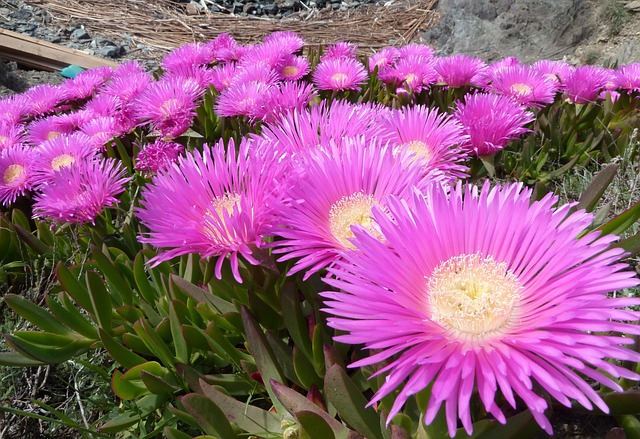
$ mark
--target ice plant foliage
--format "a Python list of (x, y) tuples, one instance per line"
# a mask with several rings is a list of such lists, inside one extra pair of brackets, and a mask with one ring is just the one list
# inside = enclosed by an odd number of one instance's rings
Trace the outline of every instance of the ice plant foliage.
[[(46, 364), (71, 359), (98, 347), (119, 363), (111, 381), (118, 396), (134, 399), (120, 418), (114, 409), (99, 434), (125, 435), (134, 418), (141, 435), (159, 431), (158, 417), (143, 415), (152, 398), (168, 438), (176, 436), (176, 405), (196, 422), (217, 417), (202, 430), (219, 437), (268, 435), (289, 437), (313, 424), (333, 430), (335, 437), (444, 436), (436, 419), (445, 419), (449, 433), (483, 434), (476, 421), (500, 434), (490, 416), (516, 432), (524, 421), (551, 431), (549, 402), (607, 410), (606, 400), (618, 416), (640, 369), (640, 354), (629, 346), (640, 334), (638, 300), (626, 288), (638, 286), (638, 276), (620, 260), (640, 253), (640, 233), (627, 237), (640, 213), (639, 203), (608, 221), (543, 194), (569, 172), (604, 169), (579, 200), (591, 212), (612, 176), (610, 164), (636, 157), (640, 63), (609, 69), (543, 60), (527, 66), (511, 56), (491, 64), (465, 54), (438, 58), (428, 44), (383, 48), (369, 57), (345, 40), (318, 50), (294, 32), (281, 31), (252, 44), (239, 44), (230, 34), (182, 46), (165, 57), (154, 75), (136, 61), (85, 71), (57, 86), (43, 85), (0, 101), (0, 284), (30, 285), (44, 272), (48, 289), (58, 276), (48, 311), (10, 293), (2, 299), (43, 332), (20, 331), (5, 337), (16, 352), (0, 352), (0, 363)], [(233, 386), (225, 397), (242, 400), (222, 405), (204, 381), (194, 387), (198, 374)], [(391, 430), (387, 434), (373, 411), (342, 403), (341, 398), (361, 399), (360, 390)], [(305, 393), (315, 417), (297, 413)], [(244, 425), (224, 423), (250, 412), (257, 415)], [(486, 173), (504, 185), (481, 184)], [(355, 375), (342, 368), (352, 360), (351, 368), (365, 367)], [(210, 414), (214, 404), (225, 416)], [(83, 258), (88, 264), (66, 269)], [(362, 380), (372, 370), (374, 381)]]
[(329, 325), (346, 333), (335, 338), (344, 343), (361, 344), (377, 352), (352, 364), (351, 368), (381, 363), (386, 380), (369, 404), (374, 404), (390, 393), (399, 390), (386, 422), (390, 422), (410, 396), (432, 385), (424, 421), (430, 425), (443, 404), (450, 436), (456, 435), (458, 418), (470, 436), (473, 431), (470, 403), (475, 388), (484, 409), (502, 423), (506, 420), (499, 394), (515, 409), (518, 396), (541, 426), (551, 435), (551, 425), (544, 414), (549, 405), (534, 387), (534, 383), (563, 405), (570, 407), (573, 399), (589, 410), (595, 406), (608, 413), (606, 404), (585, 378), (622, 390), (610, 377), (640, 378), (637, 374), (605, 359), (640, 361), (639, 353), (625, 347), (634, 341), (614, 333), (639, 334), (640, 313), (626, 308), (640, 303), (640, 299), (608, 296), (613, 291), (639, 285), (635, 273), (619, 262), (623, 250), (608, 248), (616, 236), (599, 236), (598, 231), (580, 237), (593, 218), (582, 211), (571, 213), (570, 204), (554, 208), (557, 198), (549, 195), (539, 201), (531, 201), (531, 191), (516, 183), (494, 188), (458, 185), (449, 189), (434, 185), (423, 193), (416, 192), (408, 198), (390, 197), (384, 210), (374, 206), (372, 218), (378, 225), (381, 238), (356, 227), (352, 242), (359, 251), (343, 252), (325, 281), (340, 290), (323, 293)]

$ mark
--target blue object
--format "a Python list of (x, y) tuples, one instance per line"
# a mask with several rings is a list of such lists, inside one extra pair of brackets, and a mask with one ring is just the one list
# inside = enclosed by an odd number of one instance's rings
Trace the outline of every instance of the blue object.
[(60, 75), (67, 78), (74, 78), (80, 73), (85, 70), (81, 67), (76, 65), (70, 65), (60, 70)]

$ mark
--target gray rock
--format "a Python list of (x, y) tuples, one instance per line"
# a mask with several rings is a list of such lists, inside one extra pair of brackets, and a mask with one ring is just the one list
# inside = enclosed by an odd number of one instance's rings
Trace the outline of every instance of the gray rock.
[(531, 62), (541, 59), (560, 59), (565, 55), (572, 54), (577, 44), (592, 35), (596, 27), (596, 13), (589, 2), (581, 0), (440, 0), (436, 9), (441, 13), (441, 21), (422, 35), (422, 41), (435, 47), (439, 55), (458, 53), (474, 55), (490, 61), (513, 55), (523, 62)]
[(87, 31), (83, 28), (77, 28), (71, 33), (70, 38), (72, 41), (77, 42), (86, 42), (91, 39), (91, 38)]
[(112, 46), (106, 46), (97, 50), (96, 53), (100, 56), (110, 58), (115, 58), (119, 56), (120, 52), (120, 48)]
[(625, 4), (625, 9), (632, 12), (640, 12), (640, 1), (636, 0), (635, 1)]

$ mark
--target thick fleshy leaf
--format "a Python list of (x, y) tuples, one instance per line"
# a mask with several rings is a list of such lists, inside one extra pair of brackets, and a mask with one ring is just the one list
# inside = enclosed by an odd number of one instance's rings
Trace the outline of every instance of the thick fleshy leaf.
[(40, 329), (52, 333), (62, 335), (66, 335), (73, 332), (47, 311), (21, 296), (13, 294), (7, 294), (4, 298), (5, 303), (14, 311), (19, 315)]
[[(489, 421), (485, 430), (476, 436), (474, 434), (474, 439), (515, 439), (529, 437), (534, 437), (542, 431), (529, 410), (526, 410), (507, 419), (506, 425), (501, 424), (496, 421)], [(459, 431), (463, 431), (461, 428)]]
[(14, 224), (14, 229), (18, 237), (33, 250), (39, 255), (48, 254), (52, 254), (53, 252), (51, 247), (47, 245), (37, 237), (31, 233), (28, 229), (24, 228), (18, 224)]
[(316, 437), (326, 439), (337, 439), (332, 430), (323, 417), (311, 411), (301, 411), (296, 413), (296, 417), (298, 422), (310, 437)]
[(603, 234), (610, 234), (621, 235), (625, 231), (637, 223), (638, 219), (640, 219), (640, 201), (630, 208), (606, 223), (596, 229), (603, 232)]
[(175, 428), (166, 426), (163, 430), (164, 437), (167, 439), (192, 439), (192, 436), (191, 436), (176, 429)]
[(121, 365), (126, 368), (131, 368), (146, 362), (146, 360), (121, 344), (103, 330), (99, 328), (99, 337), (104, 347), (112, 358)]
[(99, 427), (99, 430), (105, 433), (116, 433), (124, 430), (132, 426), (164, 405), (169, 400), (170, 396), (165, 394), (161, 395), (150, 394), (145, 396), (136, 402), (136, 411), (129, 411), (105, 423)]
[(640, 413), (640, 390), (628, 390), (624, 392), (617, 392), (609, 393), (603, 396), (603, 399), (609, 408), (611, 415), (616, 415), (635, 414)]
[(52, 295), (47, 296), (45, 300), (49, 309), (58, 320), (69, 328), (89, 339), (98, 340), (98, 329), (87, 319), (85, 315), (78, 310), (66, 293), (62, 292), (57, 297)]
[(308, 325), (304, 317), (300, 300), (298, 299), (298, 295), (294, 285), (288, 282), (281, 290), (280, 301), (282, 313), (285, 317), (284, 322), (296, 346), (302, 351), (309, 361), (313, 361), (312, 354), (312, 345), (309, 333)]
[(92, 255), (102, 274), (105, 278), (109, 286), (110, 290), (116, 292), (119, 296), (122, 302), (126, 305), (132, 305), (134, 293), (130, 285), (129, 284), (116, 269), (114, 265), (98, 247), (91, 245), (91, 251)]
[(284, 408), (279, 403), (275, 397), (271, 388), (270, 381), (272, 379), (280, 382), (284, 382), (284, 378), (281, 369), (275, 356), (262, 330), (249, 310), (244, 305), (241, 309), (241, 314), (245, 330), (247, 344), (253, 357), (274, 405), (279, 413), (283, 412)]
[(12, 334), (4, 334), (5, 339), (9, 345), (19, 352), (38, 361), (50, 364), (56, 364), (70, 359), (86, 351), (91, 344), (91, 340), (62, 336), (52, 333), (40, 332), (20, 331)]
[(134, 330), (136, 334), (142, 341), (148, 350), (152, 352), (154, 356), (160, 360), (164, 366), (173, 368), (175, 363), (175, 359), (170, 349), (157, 333), (155, 329), (150, 327), (149, 323), (145, 319), (141, 319), (134, 324)]
[(372, 407), (366, 407), (367, 401), (360, 390), (339, 365), (334, 365), (326, 371), (324, 388), (327, 398), (336, 409), (341, 418), (354, 429), (364, 436), (370, 439), (384, 439), (380, 426), (380, 416)]
[(60, 283), (65, 290), (80, 306), (93, 315), (94, 312), (91, 300), (87, 289), (65, 265), (63, 262), (59, 262), (56, 267), (56, 271), (57, 277)]
[(122, 400), (132, 400), (150, 393), (144, 384), (140, 379), (131, 379), (127, 380), (123, 378), (122, 372), (116, 369), (113, 373), (111, 380), (111, 387), (114, 393)]
[(339, 437), (349, 430), (334, 418), (327, 412), (323, 410), (304, 396), (292, 389), (277, 381), (271, 381), (272, 387), (276, 396), (289, 413), (295, 417), (298, 412), (312, 412), (321, 417), (330, 428), (335, 436)]
[(93, 312), (99, 326), (108, 332), (111, 332), (112, 306), (111, 297), (103, 281), (97, 272), (93, 271), (86, 271), (85, 278)]
[(190, 393), (181, 398), (181, 403), (187, 411), (198, 423), (201, 428), (207, 433), (215, 436), (219, 438), (227, 438), (232, 439), (237, 437), (231, 426), (230, 422), (220, 408), (211, 400), (205, 396), (197, 393)]
[(581, 195), (577, 205), (576, 204), (576, 209), (584, 209), (588, 212), (592, 212), (595, 208), (606, 190), (613, 180), (620, 165), (613, 163), (610, 164), (597, 174)]
[(229, 312), (236, 312), (237, 310), (233, 304), (216, 296), (186, 280), (172, 273), (170, 280), (187, 295), (195, 301), (199, 303), (205, 303), (221, 314)]
[(41, 361), (35, 360), (20, 353), (16, 352), (0, 352), (0, 366), (21, 367), (28, 367), (39, 366), (47, 364), (47, 363)]
[(212, 386), (201, 380), (201, 385), (204, 395), (216, 404), (222, 411), (230, 422), (249, 433), (260, 437), (271, 438), (275, 438), (282, 437), (280, 419), (274, 414), (260, 408), (235, 399), (223, 393)]

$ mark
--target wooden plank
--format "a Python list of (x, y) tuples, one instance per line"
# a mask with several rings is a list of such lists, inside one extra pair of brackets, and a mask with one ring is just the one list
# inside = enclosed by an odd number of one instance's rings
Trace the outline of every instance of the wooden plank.
[(49, 42), (10, 31), (4, 29), (0, 29), (0, 58), (4, 61), (14, 61), (23, 66), (40, 70), (53, 71), (59, 71), (72, 64), (87, 69), (102, 66), (109, 66), (114, 67), (118, 65), (117, 63), (87, 54), (81, 51), (54, 44)]

